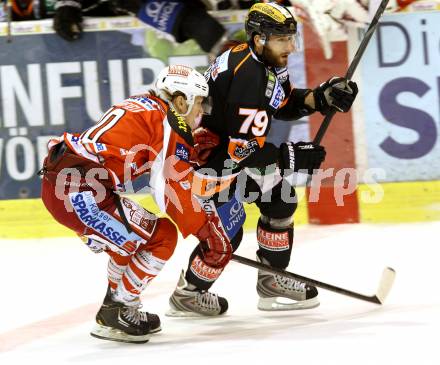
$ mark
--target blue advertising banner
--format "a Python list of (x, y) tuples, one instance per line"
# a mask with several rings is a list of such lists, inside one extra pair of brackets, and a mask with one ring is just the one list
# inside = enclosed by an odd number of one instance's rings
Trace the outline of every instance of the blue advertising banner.
[[(35, 22), (13, 22), (13, 39), (11, 43), (6, 42), (5, 24), (0, 23), (0, 199), (31, 198), (40, 196), (40, 179), (36, 174), (41, 167), (46, 153), (47, 140), (54, 136), (58, 136), (65, 132), (80, 132), (93, 125), (110, 106), (131, 95), (143, 93), (152, 87), (157, 73), (167, 64), (182, 63), (196, 68), (202, 72), (208, 67), (208, 57), (192, 40), (178, 45), (141, 24), (134, 18), (87, 19), (85, 33), (79, 41), (68, 43), (53, 33), (51, 20)], [(221, 18), (232, 38), (245, 39), (242, 20), (245, 11)], [(300, 52), (290, 60), (294, 83), (304, 88), (304, 53)], [(277, 136), (288, 137), (291, 126), (281, 121), (272, 138), (277, 141)], [(307, 133), (301, 130), (300, 134)]]
[(363, 98), (363, 105), (365, 113), (365, 125), (367, 145), (368, 167), (373, 168), (379, 167), (386, 171), (385, 181), (411, 181), (440, 179), (440, 140), (439, 136), (440, 118), (440, 51), (439, 47), (440, 37), (440, 11), (430, 13), (421, 13), (390, 15), (384, 17), (372, 42), (367, 49), (362, 62)]
[(155, 72), (164, 65), (160, 60), (148, 58), (142, 47), (131, 45), (131, 35), (120, 31), (90, 32), (81, 40), (70, 44), (53, 34), (43, 34), (15, 36), (11, 43), (6, 43), (5, 37), (0, 37), (0, 90), (1, 94), (0, 105), (1, 112), (0, 117), (0, 198), (27, 197), (35, 197), (39, 195), (39, 182), (36, 176), (46, 152), (46, 144), (49, 136), (60, 135), (67, 130), (74, 132), (83, 130), (99, 119), (100, 115), (115, 101), (123, 99), (130, 92), (138, 91), (152, 83)]

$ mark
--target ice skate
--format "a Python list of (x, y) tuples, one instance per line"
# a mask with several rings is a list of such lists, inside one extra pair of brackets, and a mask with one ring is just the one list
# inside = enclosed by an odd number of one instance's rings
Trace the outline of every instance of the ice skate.
[(191, 288), (191, 284), (188, 284), (182, 271), (176, 288), (169, 300), (170, 308), (166, 315), (172, 317), (193, 317), (216, 316), (220, 315), (226, 312), (228, 308), (228, 303), (226, 299), (210, 292), (194, 290), (195, 288)]
[[(257, 290), (259, 296), (258, 309), (266, 311), (277, 311), (290, 310), (309, 309), (319, 306), (318, 293), (316, 287), (308, 285), (305, 283), (279, 275), (275, 275), (259, 269), (258, 273)], [(269, 263), (264, 259), (260, 259), (257, 254), (257, 260), (266, 264)]]
[(141, 306), (140, 301), (128, 304), (116, 302), (112, 299), (110, 289), (108, 289), (106, 296), (102, 305), (96, 316), (96, 325), (90, 334), (94, 337), (114, 341), (134, 343), (144, 343), (148, 341), (152, 334), (161, 330), (160, 318), (156, 315), (140, 311)]

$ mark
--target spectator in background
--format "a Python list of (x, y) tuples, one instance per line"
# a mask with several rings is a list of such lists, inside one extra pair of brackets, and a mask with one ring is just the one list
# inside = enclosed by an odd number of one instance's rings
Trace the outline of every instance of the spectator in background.
[(198, 0), (177, 1), (157, 0), (147, 0), (143, 1), (137, 0), (122, 1), (114, 0), (58, 0), (55, 6), (54, 28), (59, 35), (70, 42), (80, 38), (82, 31), (82, 15), (104, 16), (136, 14), (142, 21), (158, 30), (171, 34), (179, 43), (193, 38), (205, 52), (209, 52), (222, 42), (225, 30), (219, 22), (207, 13), (207, 9), (203, 2)]
[(140, 1), (126, 0), (128, 1), (106, 0), (57, 0), (55, 5), (54, 24), (54, 28), (58, 35), (68, 41), (73, 41), (79, 39), (82, 33), (83, 27), (82, 28), (83, 16), (111, 16), (132, 15), (134, 14), (133, 10), (138, 8)]
[[(225, 30), (221, 24), (206, 11), (212, 10), (247, 9), (257, 2), (271, 2), (254, 0), (93, 0), (11, 0), (12, 10), (12, 21), (41, 19), (54, 16), (54, 28), (58, 35), (71, 42), (80, 38), (82, 31), (82, 16), (106, 16), (137, 15), (142, 21), (156, 29), (172, 35), (179, 44), (189, 39), (194, 39), (204, 51), (216, 56), (225, 38)], [(347, 25), (362, 27), (368, 22), (368, 10), (369, 4), (376, 8), (375, 0), (276, 0), (280, 4), (286, 6), (293, 6), (298, 16), (311, 24), (321, 41), (326, 58), (332, 58), (332, 53), (329, 34), (340, 29), (344, 30)], [(422, 9), (438, 10), (440, 6), (440, 0), (433, 1), (417, 0), (390, 0), (388, 11), (412, 10), (410, 3), (427, 3)], [(6, 21), (7, 10), (0, 8), (0, 21)], [(6, 0), (0, 1), (6, 4)]]
[[(158, 30), (172, 35), (177, 42), (181, 43), (189, 39), (194, 39), (202, 50), (214, 56), (218, 54), (221, 47), (226, 39), (224, 27), (207, 12), (211, 10), (245, 9), (251, 7), (254, 3), (270, 1), (244, 0), (131, 0), (127, 1), (117, 0), (57, 0), (54, 27), (57, 33), (66, 40), (73, 41), (79, 38), (82, 32), (82, 15), (99, 16), (126, 15), (130, 14), (135, 15), (145, 23)], [(331, 41), (328, 35), (333, 31), (343, 27), (345, 19), (349, 19), (350, 25), (357, 24), (363, 28), (368, 18), (367, 8), (369, 0), (277, 0), (278, 3), (285, 6), (292, 5), (304, 20), (311, 23), (313, 28), (320, 38), (326, 58), (332, 58)]]
[[(36, 20), (46, 18), (51, 15), (51, 9), (55, 0), (43, 0), (39, 1), (31, 0), (11, 0), (10, 4), (11, 8), (11, 21)], [(0, 1), (0, 21), (7, 21), (7, 0), (3, 1)]]

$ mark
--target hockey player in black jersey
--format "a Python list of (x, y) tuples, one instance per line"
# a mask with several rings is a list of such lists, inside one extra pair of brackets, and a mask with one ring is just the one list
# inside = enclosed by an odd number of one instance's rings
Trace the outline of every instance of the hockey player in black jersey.
[[(249, 197), (258, 206), (260, 213), (257, 229), (258, 252), (257, 259), (274, 267), (284, 269), (289, 265), (294, 236), (293, 215), (297, 206), (291, 199), (295, 194), (294, 187), (287, 182), (286, 176), (300, 170), (311, 172), (319, 168), (325, 157), (324, 147), (308, 142), (287, 142), (278, 147), (265, 141), (270, 129), (272, 116), (282, 120), (295, 120), (318, 111), (324, 115), (334, 108), (344, 113), (349, 110), (357, 94), (357, 84), (339, 77), (333, 77), (313, 90), (292, 88), (286, 66), (288, 57), (295, 49), (297, 38), (297, 23), (288, 9), (274, 3), (257, 3), (250, 8), (245, 24), (248, 42), (236, 46), (220, 55), (205, 73), (210, 88), (211, 110), (202, 120), (202, 129), (195, 133), (194, 138), (199, 154), (200, 167), (194, 176), (199, 180), (197, 193), (205, 210), (220, 217), (224, 228), (231, 241), (231, 249), (219, 253), (218, 265), (207, 265), (203, 258), (206, 248), (202, 241), (190, 256), (188, 268), (181, 276), (176, 289), (170, 298), (170, 316), (195, 316), (218, 315), (224, 313), (228, 307), (227, 300), (208, 291), (228, 262), (231, 253), (237, 249), (242, 239), (245, 215), (242, 203)], [(259, 270), (257, 284), (259, 299), (258, 308), (262, 310), (284, 310), (310, 308), (319, 305), (317, 288), (301, 282)], [(268, 166), (276, 167), (276, 173), (269, 179)], [(219, 137), (220, 143), (216, 146), (213, 134)]]

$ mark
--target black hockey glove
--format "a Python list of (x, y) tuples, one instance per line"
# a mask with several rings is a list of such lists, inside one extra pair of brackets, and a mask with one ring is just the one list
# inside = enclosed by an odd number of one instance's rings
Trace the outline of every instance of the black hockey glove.
[(81, 35), (82, 31), (82, 5), (80, 1), (76, 0), (62, 0), (56, 2), (55, 8), (54, 21), (53, 26), (57, 34), (63, 38), (68, 41), (73, 41), (79, 39)]
[(355, 82), (339, 77), (333, 77), (313, 90), (313, 92), (315, 103), (315, 109), (325, 115), (331, 111), (332, 107), (341, 112), (348, 112), (350, 109), (355, 99), (358, 92), (358, 88)]
[(314, 169), (319, 169), (321, 163), (325, 160), (326, 152), (323, 146), (317, 145), (310, 142), (300, 142), (296, 143), (290, 142), (280, 144), (280, 151), (279, 166), (283, 175), (287, 174), (287, 170), (298, 172), (304, 172), (305, 169), (310, 174), (312, 174)]

